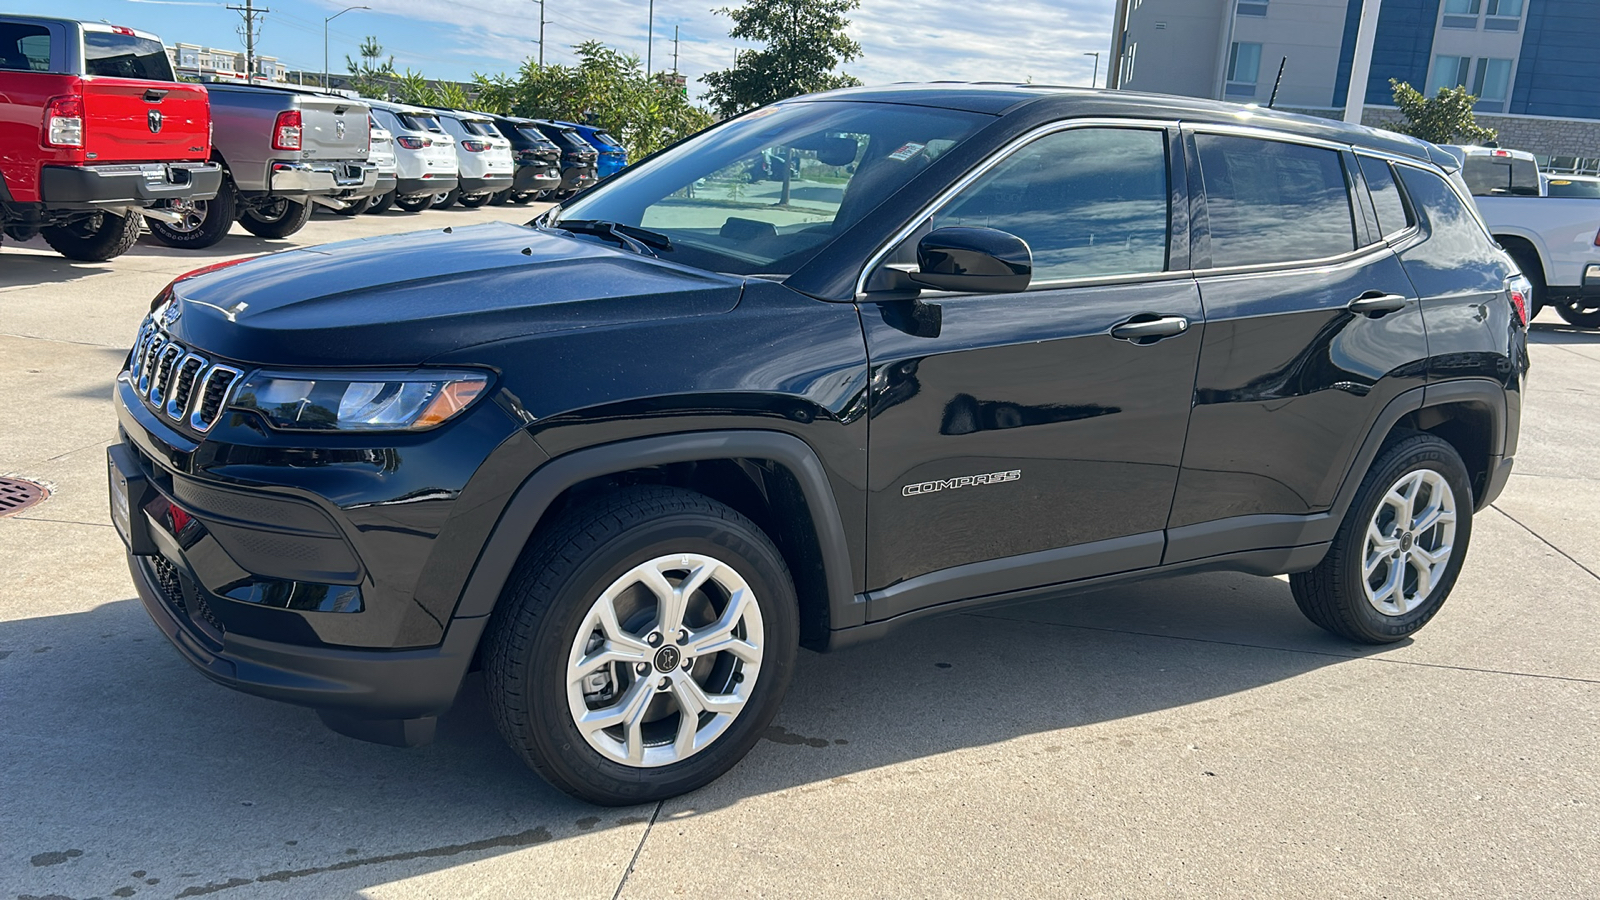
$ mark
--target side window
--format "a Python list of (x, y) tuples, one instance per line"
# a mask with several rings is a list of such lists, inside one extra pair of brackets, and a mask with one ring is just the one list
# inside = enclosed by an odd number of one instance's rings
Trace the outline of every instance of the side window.
[(932, 228), (958, 225), (992, 227), (1025, 239), (1034, 254), (1034, 282), (1079, 278), (1159, 272), (1166, 268), (1169, 219), (1168, 182), (1164, 132), (1150, 129), (1082, 128), (1047, 135), (1022, 148), (977, 180), (934, 216)]
[(1360, 156), (1359, 163), (1378, 217), (1380, 229), (1386, 239), (1405, 230), (1414, 224), (1405, 206), (1389, 164), (1381, 160)]
[(1224, 135), (1199, 134), (1195, 137), (1205, 191), (1213, 266), (1224, 267), (1319, 259), (1351, 251), (1356, 248), (1354, 216), (1339, 152), (1285, 142)]
[(13, 23), (0, 23), (0, 70), (29, 71), (49, 71), (50, 31), (42, 26)]
[(1426, 224), (1428, 232), (1426, 247), (1430, 258), (1439, 259), (1470, 260), (1483, 256), (1489, 240), (1482, 227), (1442, 176), (1429, 171), (1402, 165), (1397, 168), (1406, 190)]

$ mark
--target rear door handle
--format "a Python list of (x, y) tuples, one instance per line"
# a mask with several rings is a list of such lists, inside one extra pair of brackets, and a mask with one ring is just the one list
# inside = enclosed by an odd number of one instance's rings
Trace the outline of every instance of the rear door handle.
[(1368, 291), (1349, 303), (1347, 307), (1351, 312), (1368, 315), (1379, 316), (1404, 309), (1409, 301), (1406, 296), (1395, 294), (1387, 294), (1376, 291)]
[(1189, 321), (1181, 316), (1146, 317), (1140, 316), (1112, 328), (1110, 333), (1114, 338), (1141, 343), (1150, 343), (1163, 338), (1184, 334), (1189, 329)]

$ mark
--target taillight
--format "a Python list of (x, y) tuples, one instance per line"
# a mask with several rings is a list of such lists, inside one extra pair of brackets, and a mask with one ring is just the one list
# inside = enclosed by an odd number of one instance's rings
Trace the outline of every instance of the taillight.
[(1532, 286), (1530, 281), (1522, 275), (1518, 274), (1507, 278), (1507, 291), (1517, 315), (1518, 322), (1525, 327), (1529, 324), (1529, 298)]
[(300, 150), (302, 146), (302, 116), (300, 110), (288, 110), (279, 113), (276, 118), (273, 131), (272, 148), (278, 150)]
[(1600, 231), (1597, 231), (1595, 238), (1593, 242), (1595, 246), (1600, 247)]
[(485, 141), (471, 140), (462, 140), (460, 146), (464, 149), (470, 152), (482, 152), (488, 149), (488, 145)]
[(426, 138), (421, 138), (409, 136), (398, 136), (393, 140), (401, 147), (410, 150), (418, 150), (428, 146), (429, 142)]
[(84, 115), (82, 99), (74, 94), (52, 98), (47, 105), (45, 115), (45, 126), (46, 142), (47, 146), (66, 147), (82, 147), (84, 143)]

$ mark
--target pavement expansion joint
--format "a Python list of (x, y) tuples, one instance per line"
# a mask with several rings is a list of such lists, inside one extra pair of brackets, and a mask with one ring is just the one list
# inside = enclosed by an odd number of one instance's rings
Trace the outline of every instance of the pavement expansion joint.
[(1600, 576), (1587, 566), (1516, 518), (1495, 504), (1491, 503), (1490, 507), (1524, 530), (1551, 549), (1567, 559), (1595, 579), (1600, 581)]
[(664, 801), (658, 801), (629, 863), (618, 884), (612, 896), (612, 900), (618, 900), (636, 866), (644, 845), (650, 834), (664, 805)]

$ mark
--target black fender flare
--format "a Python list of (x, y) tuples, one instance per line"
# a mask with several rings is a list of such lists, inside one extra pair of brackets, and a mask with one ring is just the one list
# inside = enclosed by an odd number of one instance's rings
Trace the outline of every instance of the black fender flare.
[(865, 622), (864, 604), (857, 603), (851, 582), (851, 558), (840, 514), (824, 468), (813, 449), (798, 437), (775, 431), (737, 430), (675, 434), (636, 439), (574, 451), (549, 461), (534, 471), (514, 494), (492, 532), (464, 588), (455, 613), (457, 619), (486, 616), (492, 612), (517, 561), (547, 509), (567, 489), (586, 480), (641, 467), (717, 459), (740, 458), (770, 460), (786, 468), (797, 480), (807, 505), (823, 561), (831, 628), (845, 627)]

